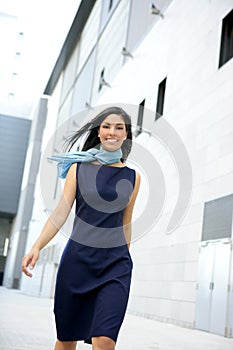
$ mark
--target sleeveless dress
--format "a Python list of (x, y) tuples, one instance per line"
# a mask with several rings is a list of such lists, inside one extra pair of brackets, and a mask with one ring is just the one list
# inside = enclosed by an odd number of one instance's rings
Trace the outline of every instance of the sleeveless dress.
[(108, 336), (116, 342), (120, 328), (124, 318), (128, 301), (133, 264), (125, 238), (122, 223), (123, 213), (135, 185), (135, 170), (127, 167), (118, 167), (88, 163), (77, 163), (76, 175), (77, 179), (75, 218), (71, 235), (63, 252), (59, 266), (55, 290), (54, 309), (57, 333), (57, 338), (61, 341), (76, 341), (81, 340), (91, 344), (91, 338), (97, 336)]

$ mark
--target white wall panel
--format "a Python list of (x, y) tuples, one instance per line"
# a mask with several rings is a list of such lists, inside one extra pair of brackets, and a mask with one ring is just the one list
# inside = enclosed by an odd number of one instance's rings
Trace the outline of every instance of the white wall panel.
[(103, 32), (99, 40), (97, 56), (95, 70), (93, 91), (92, 96), (92, 105), (95, 105), (99, 97), (101, 92), (105, 90), (108, 87), (103, 87), (101, 91), (98, 91), (101, 71), (105, 68), (105, 72), (104, 76), (106, 81), (111, 82), (120, 70), (122, 66), (123, 62), (123, 56), (121, 53), (122, 49), (125, 44), (129, 12), (129, 8), (130, 2), (126, 0), (122, 0), (117, 7), (105, 30)]
[[(96, 54), (96, 50), (94, 49), (93, 51), (86, 62), (75, 83), (73, 96), (72, 99), (72, 104), (70, 113), (71, 117), (75, 117), (77, 115), (77, 120), (81, 116), (77, 114), (79, 113), (87, 108), (86, 103), (90, 104), (92, 86), (92, 82), (93, 78), (95, 62)], [(78, 120), (79, 123), (82, 120)]]
[(62, 104), (67, 96), (69, 92), (69, 91), (74, 83), (76, 76), (76, 72), (77, 68), (80, 46), (78, 43), (76, 47), (74, 50), (64, 71), (63, 78), (62, 87), (60, 104)]
[[(129, 51), (134, 50), (137, 45), (138, 45), (155, 23), (161, 19), (162, 17), (151, 14), (151, 8), (152, 0), (137, 1), (139, 0), (131, 0), (131, 6), (129, 24), (127, 39), (126, 46)], [(172, 0), (156, 0), (156, 7), (163, 13)]]
[(64, 103), (60, 109), (58, 115), (57, 123), (57, 127), (60, 127), (63, 123), (69, 119), (70, 115), (71, 103), (72, 95), (73, 91), (70, 91), (70, 92)]
[(57, 153), (62, 152), (62, 148), (65, 141), (65, 137), (67, 137), (67, 134), (69, 126), (69, 122), (68, 122), (70, 115), (71, 104), (72, 96), (73, 91), (71, 90), (68, 96), (60, 110), (58, 114), (57, 123), (54, 140), (54, 148), (53, 153)]

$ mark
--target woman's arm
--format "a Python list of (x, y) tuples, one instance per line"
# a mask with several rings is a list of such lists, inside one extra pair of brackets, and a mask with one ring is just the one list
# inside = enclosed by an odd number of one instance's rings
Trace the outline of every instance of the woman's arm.
[(75, 162), (70, 168), (67, 175), (65, 183), (63, 192), (60, 200), (57, 206), (48, 219), (45, 224), (38, 238), (33, 245), (30, 251), (27, 255), (22, 258), (22, 270), (28, 277), (32, 277), (32, 274), (26, 269), (30, 264), (30, 269), (33, 269), (39, 257), (39, 251), (47, 245), (58, 232), (65, 222), (70, 212), (75, 199), (76, 193), (76, 168), (77, 164)]
[(134, 189), (131, 195), (130, 200), (127, 206), (124, 211), (123, 218), (123, 222), (125, 238), (129, 249), (130, 246), (131, 236), (131, 227), (132, 215), (134, 206), (137, 196), (139, 190), (140, 184), (141, 179), (139, 174), (137, 173), (136, 172), (136, 176)]

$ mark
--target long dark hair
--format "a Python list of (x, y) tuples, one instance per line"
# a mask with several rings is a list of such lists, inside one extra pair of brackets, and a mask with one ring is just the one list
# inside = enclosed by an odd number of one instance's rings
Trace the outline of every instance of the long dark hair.
[[(85, 124), (85, 125), (72, 135), (68, 137), (65, 143), (65, 150), (70, 151), (76, 142), (83, 136), (87, 133), (87, 137), (81, 150), (86, 151), (92, 148), (99, 148), (100, 142), (98, 135), (98, 130), (102, 122), (106, 119), (108, 115), (112, 114), (116, 114), (122, 117), (124, 121), (126, 127), (127, 137), (123, 142), (121, 147), (123, 155), (121, 161), (125, 162), (131, 150), (132, 144), (131, 118), (122, 108), (113, 106), (115, 107), (109, 107), (100, 112), (100, 113), (91, 120)], [(78, 146), (76, 150), (80, 150)]]

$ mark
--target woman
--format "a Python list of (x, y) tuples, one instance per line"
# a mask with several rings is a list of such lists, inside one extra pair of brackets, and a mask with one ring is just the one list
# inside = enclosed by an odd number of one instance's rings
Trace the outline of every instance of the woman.
[(58, 271), (56, 284), (54, 309), (57, 332), (57, 340), (55, 350), (74, 350), (79, 339), (91, 344), (94, 350), (114, 350), (120, 328), (123, 321), (127, 305), (130, 287), (132, 268), (132, 262), (129, 251), (131, 234), (131, 221), (134, 204), (138, 193), (140, 182), (140, 177), (138, 173), (124, 164), (131, 149), (132, 144), (131, 121), (129, 115), (122, 109), (118, 107), (110, 107), (99, 113), (96, 117), (86, 124), (73, 136), (68, 141), (68, 147), (69, 151), (82, 136), (87, 135), (81, 152), (69, 153), (60, 157), (52, 157), (52, 159), (60, 161), (58, 165), (59, 176), (66, 179), (62, 196), (58, 205), (45, 224), (39, 237), (34, 244), (31, 250), (22, 260), (22, 270), (28, 277), (32, 276), (27, 267), (33, 269), (39, 257), (39, 251), (54, 237), (65, 222), (76, 199), (76, 214), (71, 236), (67, 243), (61, 259)]

